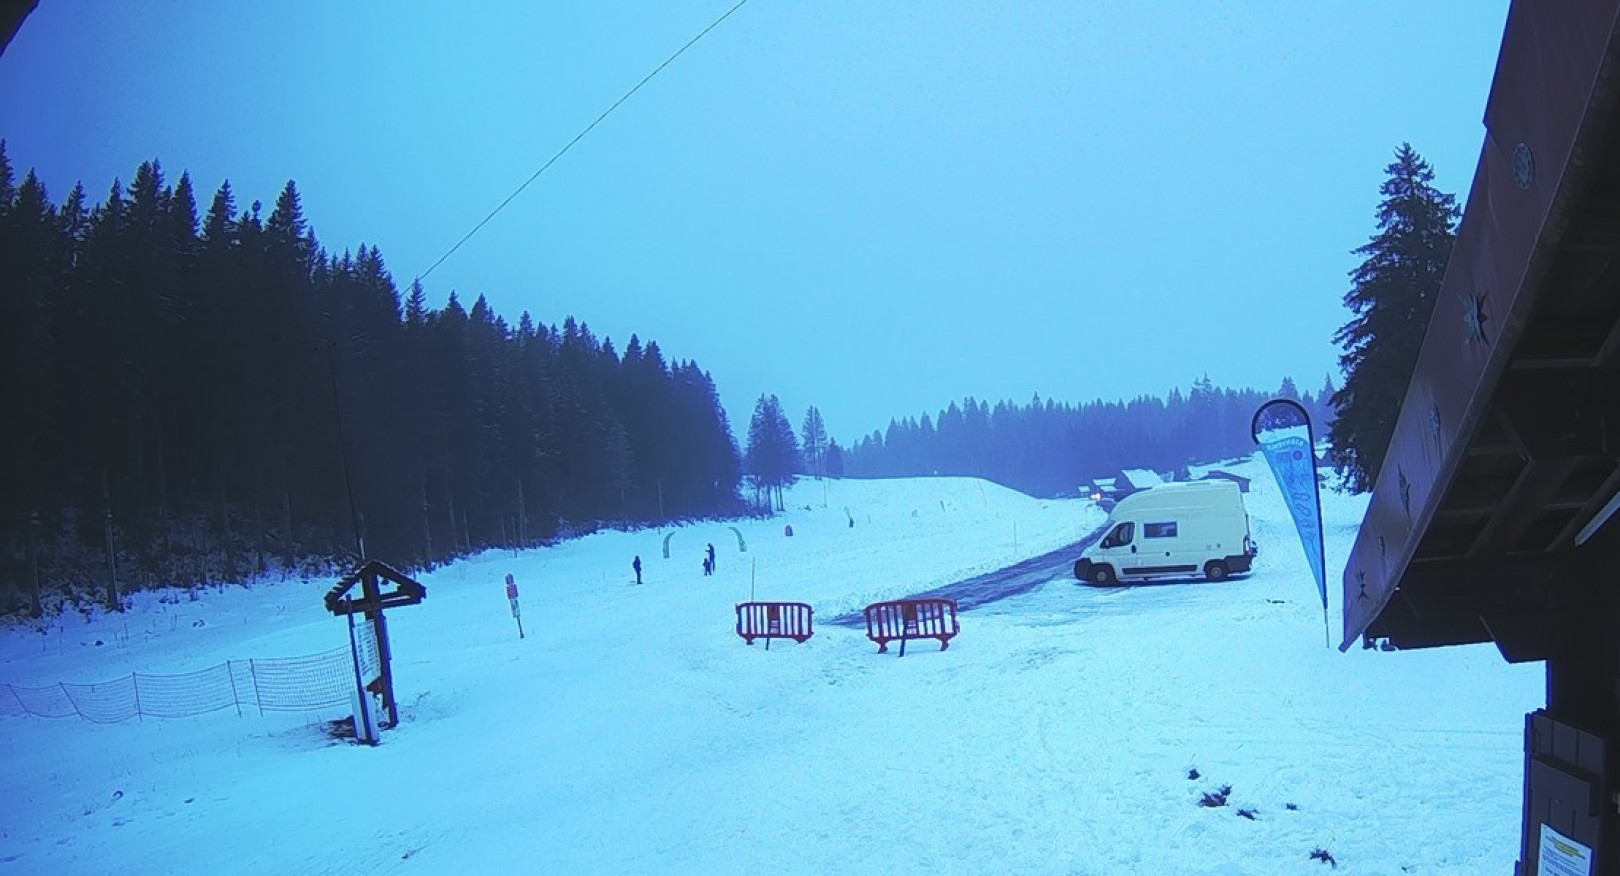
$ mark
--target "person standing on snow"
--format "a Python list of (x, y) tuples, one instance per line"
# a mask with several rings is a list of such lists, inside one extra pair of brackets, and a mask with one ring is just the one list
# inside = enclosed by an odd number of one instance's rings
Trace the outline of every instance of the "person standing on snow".
[(706, 548), (707, 560), (706, 573), (712, 575), (715, 568), (716, 560), (716, 554), (715, 549), (712, 543), (708, 543)]
[(642, 565), (639, 555), (636, 555), (633, 559), (632, 565), (635, 575), (635, 583), (638, 585), (642, 584), (642, 578), (641, 574), (642, 570)]

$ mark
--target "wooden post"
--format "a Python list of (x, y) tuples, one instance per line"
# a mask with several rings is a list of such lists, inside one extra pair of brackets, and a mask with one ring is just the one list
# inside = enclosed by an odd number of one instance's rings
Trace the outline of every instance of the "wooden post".
[(372, 738), (370, 732), (371, 722), (369, 714), (370, 705), (368, 699), (369, 695), (365, 687), (360, 665), (353, 613), (346, 614), (351, 648), (351, 658), (356, 686), (357, 704), (357, 713), (353, 717), (356, 723), (355, 730), (356, 739), (370, 745), (376, 745), (378, 740)]
[(27, 544), (27, 558), (31, 583), (30, 604), (30, 617), (37, 619), (43, 616), (41, 597), (41, 590), (39, 576), (37, 538), (40, 525), (40, 514), (36, 511), (30, 514), (30, 523)]
[[(389, 641), (385, 614), (385, 608), (416, 604), (426, 597), (426, 588), (377, 561), (367, 561), (359, 570), (341, 580), (324, 598), (325, 605), (332, 614), (350, 616), (359, 613), (371, 624), (377, 652), (378, 672), (374, 692), (381, 696), (386, 723), (379, 719), (379, 730), (398, 726), (399, 716), (392, 674), (391, 645)], [(378, 578), (384, 578), (399, 586), (397, 590), (383, 594)], [(356, 600), (346, 594), (358, 584), (361, 588), (361, 598)]]
[(104, 532), (109, 570), (109, 579), (106, 593), (108, 609), (112, 611), (121, 610), (117, 577), (113, 513), (110, 500), (110, 489), (108, 477), (104, 470), (103, 485), (104, 489), (105, 517)]
[(398, 713), (391, 668), (391, 649), (389, 644), (384, 613), (380, 609), (375, 613), (374, 626), (377, 643), (382, 692), (383, 706), (388, 719), (388, 726), (391, 728), (398, 725)]

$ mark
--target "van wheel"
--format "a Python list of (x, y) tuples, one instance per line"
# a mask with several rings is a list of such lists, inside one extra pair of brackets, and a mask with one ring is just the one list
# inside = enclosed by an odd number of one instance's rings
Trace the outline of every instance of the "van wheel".
[(1111, 566), (1105, 565), (1095, 565), (1091, 572), (1090, 579), (1092, 583), (1102, 586), (1107, 586), (1115, 584), (1117, 580), (1115, 573)]
[(1206, 578), (1211, 581), (1220, 581), (1226, 579), (1229, 574), (1229, 570), (1226, 564), (1221, 561), (1212, 561), (1206, 564), (1204, 571)]
[(1076, 560), (1074, 567), (1074, 577), (1078, 580), (1083, 581), (1088, 579), (1086, 566), (1090, 565), (1086, 560)]

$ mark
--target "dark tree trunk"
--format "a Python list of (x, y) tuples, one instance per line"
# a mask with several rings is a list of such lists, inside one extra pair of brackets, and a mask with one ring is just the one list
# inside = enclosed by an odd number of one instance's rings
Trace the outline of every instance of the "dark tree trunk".
[(37, 511), (30, 514), (29, 528), (27, 540), (27, 561), (29, 570), (30, 586), (30, 617), (37, 619), (43, 615), (38, 564), (38, 550), (37, 543), (40, 524), (40, 516)]
[(424, 469), (420, 482), (421, 507), (423, 518), (424, 560), (431, 565), (434, 560), (433, 545), (431, 533), (430, 512), (430, 504), (428, 499), (427, 484), (428, 476)]
[(121, 611), (121, 601), (119, 597), (115, 543), (114, 538), (114, 518), (111, 504), (109, 479), (104, 469), (103, 485), (105, 516), (104, 535), (106, 547), (109, 576), (106, 593), (107, 608), (111, 611)]

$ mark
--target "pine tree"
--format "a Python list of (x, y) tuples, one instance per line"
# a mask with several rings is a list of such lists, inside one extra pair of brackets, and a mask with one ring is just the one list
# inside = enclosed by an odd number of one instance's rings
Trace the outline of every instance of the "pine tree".
[[(354, 559), (335, 413), (341, 407), (355, 500), (369, 553), (411, 566), (430, 565), (456, 553), (552, 536), (567, 520), (592, 521), (609, 512), (640, 522), (650, 518), (649, 476), (675, 516), (724, 514), (737, 510), (738, 453), (713, 382), (694, 362), (666, 364), (654, 341), (621, 358), (570, 318), (563, 333), (524, 316), (514, 332), (482, 298), (466, 311), (452, 293), (443, 313), (432, 312), (418, 283), (404, 303), (375, 246), (331, 254), (315, 240), (290, 181), (266, 218), (258, 201), (239, 214), (229, 183), (221, 185), (200, 225), (191, 179), (167, 187), (157, 161), (143, 162), (127, 189), (115, 181), (102, 204), (90, 204), (81, 185), (54, 211), (35, 173), (18, 182), (0, 142), (0, 289), (0, 400), (17, 422), (0, 440), (0, 552), (0, 610), (50, 611), (62, 596), (81, 601), (105, 582), (110, 606), (128, 589), (166, 583), (240, 580), (244, 574), (312, 569)], [(793, 437), (777, 403), (771, 427)], [(19, 591), (35, 570), (41, 593)]]
[(820, 478), (825, 472), (825, 456), (828, 438), (823, 418), (818, 408), (812, 404), (806, 412), (801, 429), (804, 460), (811, 473)]
[(1330, 456), (1346, 488), (1358, 492), (1370, 489), (1381, 469), (1450, 257), (1459, 210), (1454, 196), (1434, 188), (1432, 167), (1408, 144), (1401, 144), (1380, 188), (1383, 199), (1377, 210), (1377, 233), (1355, 252), (1365, 258), (1351, 273), (1352, 287), (1343, 300), (1355, 316), (1333, 336), (1345, 352), (1339, 360), (1346, 376), (1345, 385), (1331, 396), (1336, 415), (1329, 432)]
[(6, 153), (6, 144), (4, 139), (0, 139), (0, 219), (4, 219), (10, 212), (16, 195), (14, 171)]
[[(419, 279), (412, 282), (406, 304), (405, 319), (407, 324), (414, 327), (419, 327), (426, 323), (428, 312), (425, 295)], [(529, 320), (528, 312), (524, 312), (523, 319)]]
[[(4, 294), (0, 294), (0, 403), (0, 409), (11, 412), (9, 425), (0, 436), (0, 511), (0, 575), (14, 581), (28, 578), (29, 614), (38, 618), (43, 612), (37, 577), (32, 574), (38, 533), (37, 514), (45, 498), (43, 470), (49, 468), (52, 455), (51, 431), (55, 418), (50, 404), (56, 376), (51, 373), (50, 309), (62, 266), (59, 259), (58, 226), (44, 186), (30, 170), (19, 188), (13, 190), (3, 151), (0, 147), (0, 262), (7, 265)], [(20, 552), (28, 555), (30, 570), (14, 575), (7, 562)]]
[(798, 467), (798, 452), (797, 439), (777, 396), (762, 394), (756, 404), (750, 423), (745, 463), (756, 490), (756, 497), (761, 493), (770, 501), (771, 507), (780, 510), (784, 505), (783, 489), (794, 481), (794, 473)]
[(607, 487), (617, 500), (621, 519), (628, 519), (627, 495), (635, 480), (635, 462), (630, 441), (623, 425), (616, 418), (610, 420), (605, 431), (603, 452)]
[(1337, 391), (1331, 374), (1325, 374), (1323, 385), (1312, 399), (1312, 404), (1308, 406), (1312, 418), (1316, 425), (1316, 431), (1319, 436), (1326, 436), (1336, 415), (1332, 404), (1332, 400)]
[(826, 453), (825, 465), (826, 473), (830, 478), (842, 478), (844, 474), (844, 451), (836, 441), (829, 441)]

